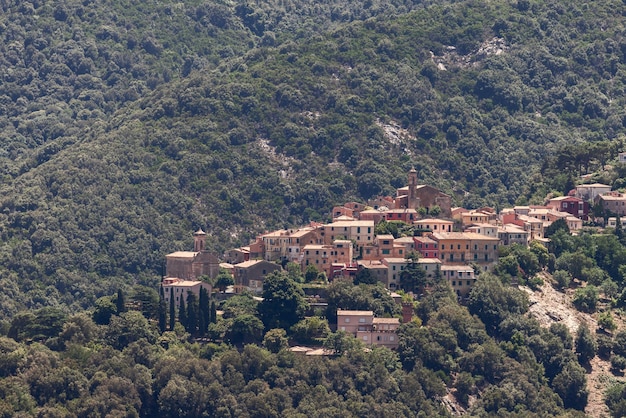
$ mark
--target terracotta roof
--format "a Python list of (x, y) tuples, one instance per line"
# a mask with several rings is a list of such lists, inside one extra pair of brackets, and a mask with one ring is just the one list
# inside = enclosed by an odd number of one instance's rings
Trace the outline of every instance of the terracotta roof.
[(395, 239), (393, 235), (389, 234), (385, 234), (383, 235), (378, 235), (377, 238), (378, 240), (383, 239), (393, 240)]
[(337, 312), (337, 316), (341, 315), (356, 316), (360, 315), (363, 316), (372, 316), (374, 315), (373, 311), (369, 310), (368, 311), (364, 310), (344, 310), (338, 309)]
[(193, 258), (198, 254), (197, 252), (187, 251), (177, 251), (166, 255), (166, 257), (179, 258)]
[(361, 226), (369, 226), (373, 227), (374, 225), (374, 221), (372, 220), (358, 220), (348, 221), (345, 220), (336, 222), (324, 225), (327, 226), (336, 227)]
[(264, 263), (262, 262), (273, 264), (264, 260), (248, 260), (250, 261), (245, 261), (241, 263), (234, 265), (234, 267), (239, 268), (247, 268), (255, 265), (259, 263)]

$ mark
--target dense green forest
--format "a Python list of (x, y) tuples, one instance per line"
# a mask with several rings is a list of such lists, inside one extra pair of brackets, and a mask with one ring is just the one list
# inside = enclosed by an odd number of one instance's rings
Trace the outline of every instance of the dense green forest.
[[(558, 286), (567, 289), (576, 279), (589, 282), (573, 299), (580, 310), (594, 312), (601, 294), (615, 310), (625, 307), (623, 233), (573, 236), (554, 230), (551, 258), (536, 249), (504, 251), (496, 275), (483, 275), (465, 308), (458, 305), (446, 286), (440, 285), (416, 307), (419, 319), (402, 327), (400, 349), (363, 351), (351, 338), (329, 332), (324, 315), (272, 330), (267, 321), (268, 310), (243, 295), (220, 306), (225, 315), (207, 328), (212, 344), (190, 343), (195, 327), (188, 324), (163, 332), (158, 287), (166, 252), (191, 249), (191, 233), (200, 226), (209, 233), (208, 245), (217, 253), (236, 245), (245, 245), (261, 231), (327, 219), (332, 205), (388, 193), (405, 184), (407, 171), (415, 166), (421, 180), (451, 195), (456, 205), (502, 207), (516, 203), (541, 203), (548, 193), (565, 193), (585, 174), (619, 188), (626, 186), (624, 166), (605, 169), (623, 149), (625, 136), (626, 4), (618, 1), (579, 3), (570, 0), (466, 1), (214, 1), (36, 0), (29, 2), (0, 0), (0, 322), (0, 410), (3, 416), (325, 416), (448, 416), (442, 401), (448, 393), (475, 416), (576, 416), (588, 401), (584, 369), (592, 352), (611, 358), (617, 371), (626, 368), (626, 331), (613, 329), (611, 311), (603, 312), (602, 327), (611, 336), (598, 339), (595, 349), (584, 329), (574, 337), (561, 326), (542, 328), (529, 316), (526, 294), (503, 284), (523, 270), (530, 286), (538, 285), (531, 273), (550, 268)], [(333, 305), (397, 315), (377, 286), (362, 284), (349, 289), (336, 285), (329, 290)], [(286, 340), (325, 343), (337, 356), (310, 360), (283, 350)], [(624, 385), (614, 385), (606, 395), (608, 408), (617, 416), (624, 413)], [(114, 295), (123, 291), (144, 310), (124, 312)]]

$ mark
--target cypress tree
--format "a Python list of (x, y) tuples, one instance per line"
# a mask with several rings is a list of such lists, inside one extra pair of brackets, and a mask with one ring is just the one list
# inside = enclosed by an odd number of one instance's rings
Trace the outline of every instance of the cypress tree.
[(211, 300), (210, 306), (210, 310), (209, 319), (210, 323), (216, 323), (217, 321), (216, 304), (214, 300)]
[(185, 296), (181, 295), (180, 300), (178, 316), (179, 317), (179, 321), (184, 328), (187, 329), (188, 324), (187, 317), (187, 313), (185, 305), (184, 297)]
[(199, 333), (204, 336), (208, 331), (208, 325), (210, 321), (210, 304), (208, 292), (205, 288), (200, 288), (199, 309)]
[(169, 310), (169, 329), (173, 331), (175, 324), (175, 304), (173, 287), (170, 288)]
[(196, 295), (191, 292), (187, 292), (187, 324), (186, 328), (188, 332), (192, 335), (196, 335), (197, 331), (198, 323), (198, 301)]
[(122, 289), (120, 287), (117, 292), (116, 306), (118, 315), (124, 312), (126, 312), (126, 303), (125, 296)]

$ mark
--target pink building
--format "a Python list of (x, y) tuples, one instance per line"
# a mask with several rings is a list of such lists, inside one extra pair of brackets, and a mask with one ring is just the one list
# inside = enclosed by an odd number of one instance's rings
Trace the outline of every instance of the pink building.
[(585, 220), (588, 218), (589, 210), (589, 203), (580, 198), (571, 196), (562, 196), (556, 198), (550, 199), (546, 206), (556, 211), (563, 212), (567, 213), (580, 219)]
[(390, 348), (398, 348), (398, 338), (396, 332), (400, 324), (399, 318), (375, 318), (373, 311), (359, 311), (343, 310), (339, 309), (337, 312), (337, 331), (343, 331), (349, 334), (353, 335), (367, 345), (375, 345), (384, 346)]

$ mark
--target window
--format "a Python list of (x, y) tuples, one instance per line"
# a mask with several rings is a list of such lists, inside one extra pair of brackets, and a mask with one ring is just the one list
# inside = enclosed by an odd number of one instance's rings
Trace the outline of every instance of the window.
[(452, 281), (452, 286), (456, 286), (456, 281)]
[(364, 341), (368, 341), (368, 337), (369, 336), (365, 335), (362, 337)]
[(365, 323), (366, 322), (365, 318), (359, 318), (359, 323)]
[(346, 322), (344, 323), (350, 323), (350, 318), (348, 317), (346, 317), (344, 321)]
[(389, 340), (392, 342), (395, 341), (395, 336), (391, 335), (393, 336), (390, 336)]
[(466, 283), (467, 286), (470, 286), (471, 285), (471, 281), (469, 280), (467, 280)]

